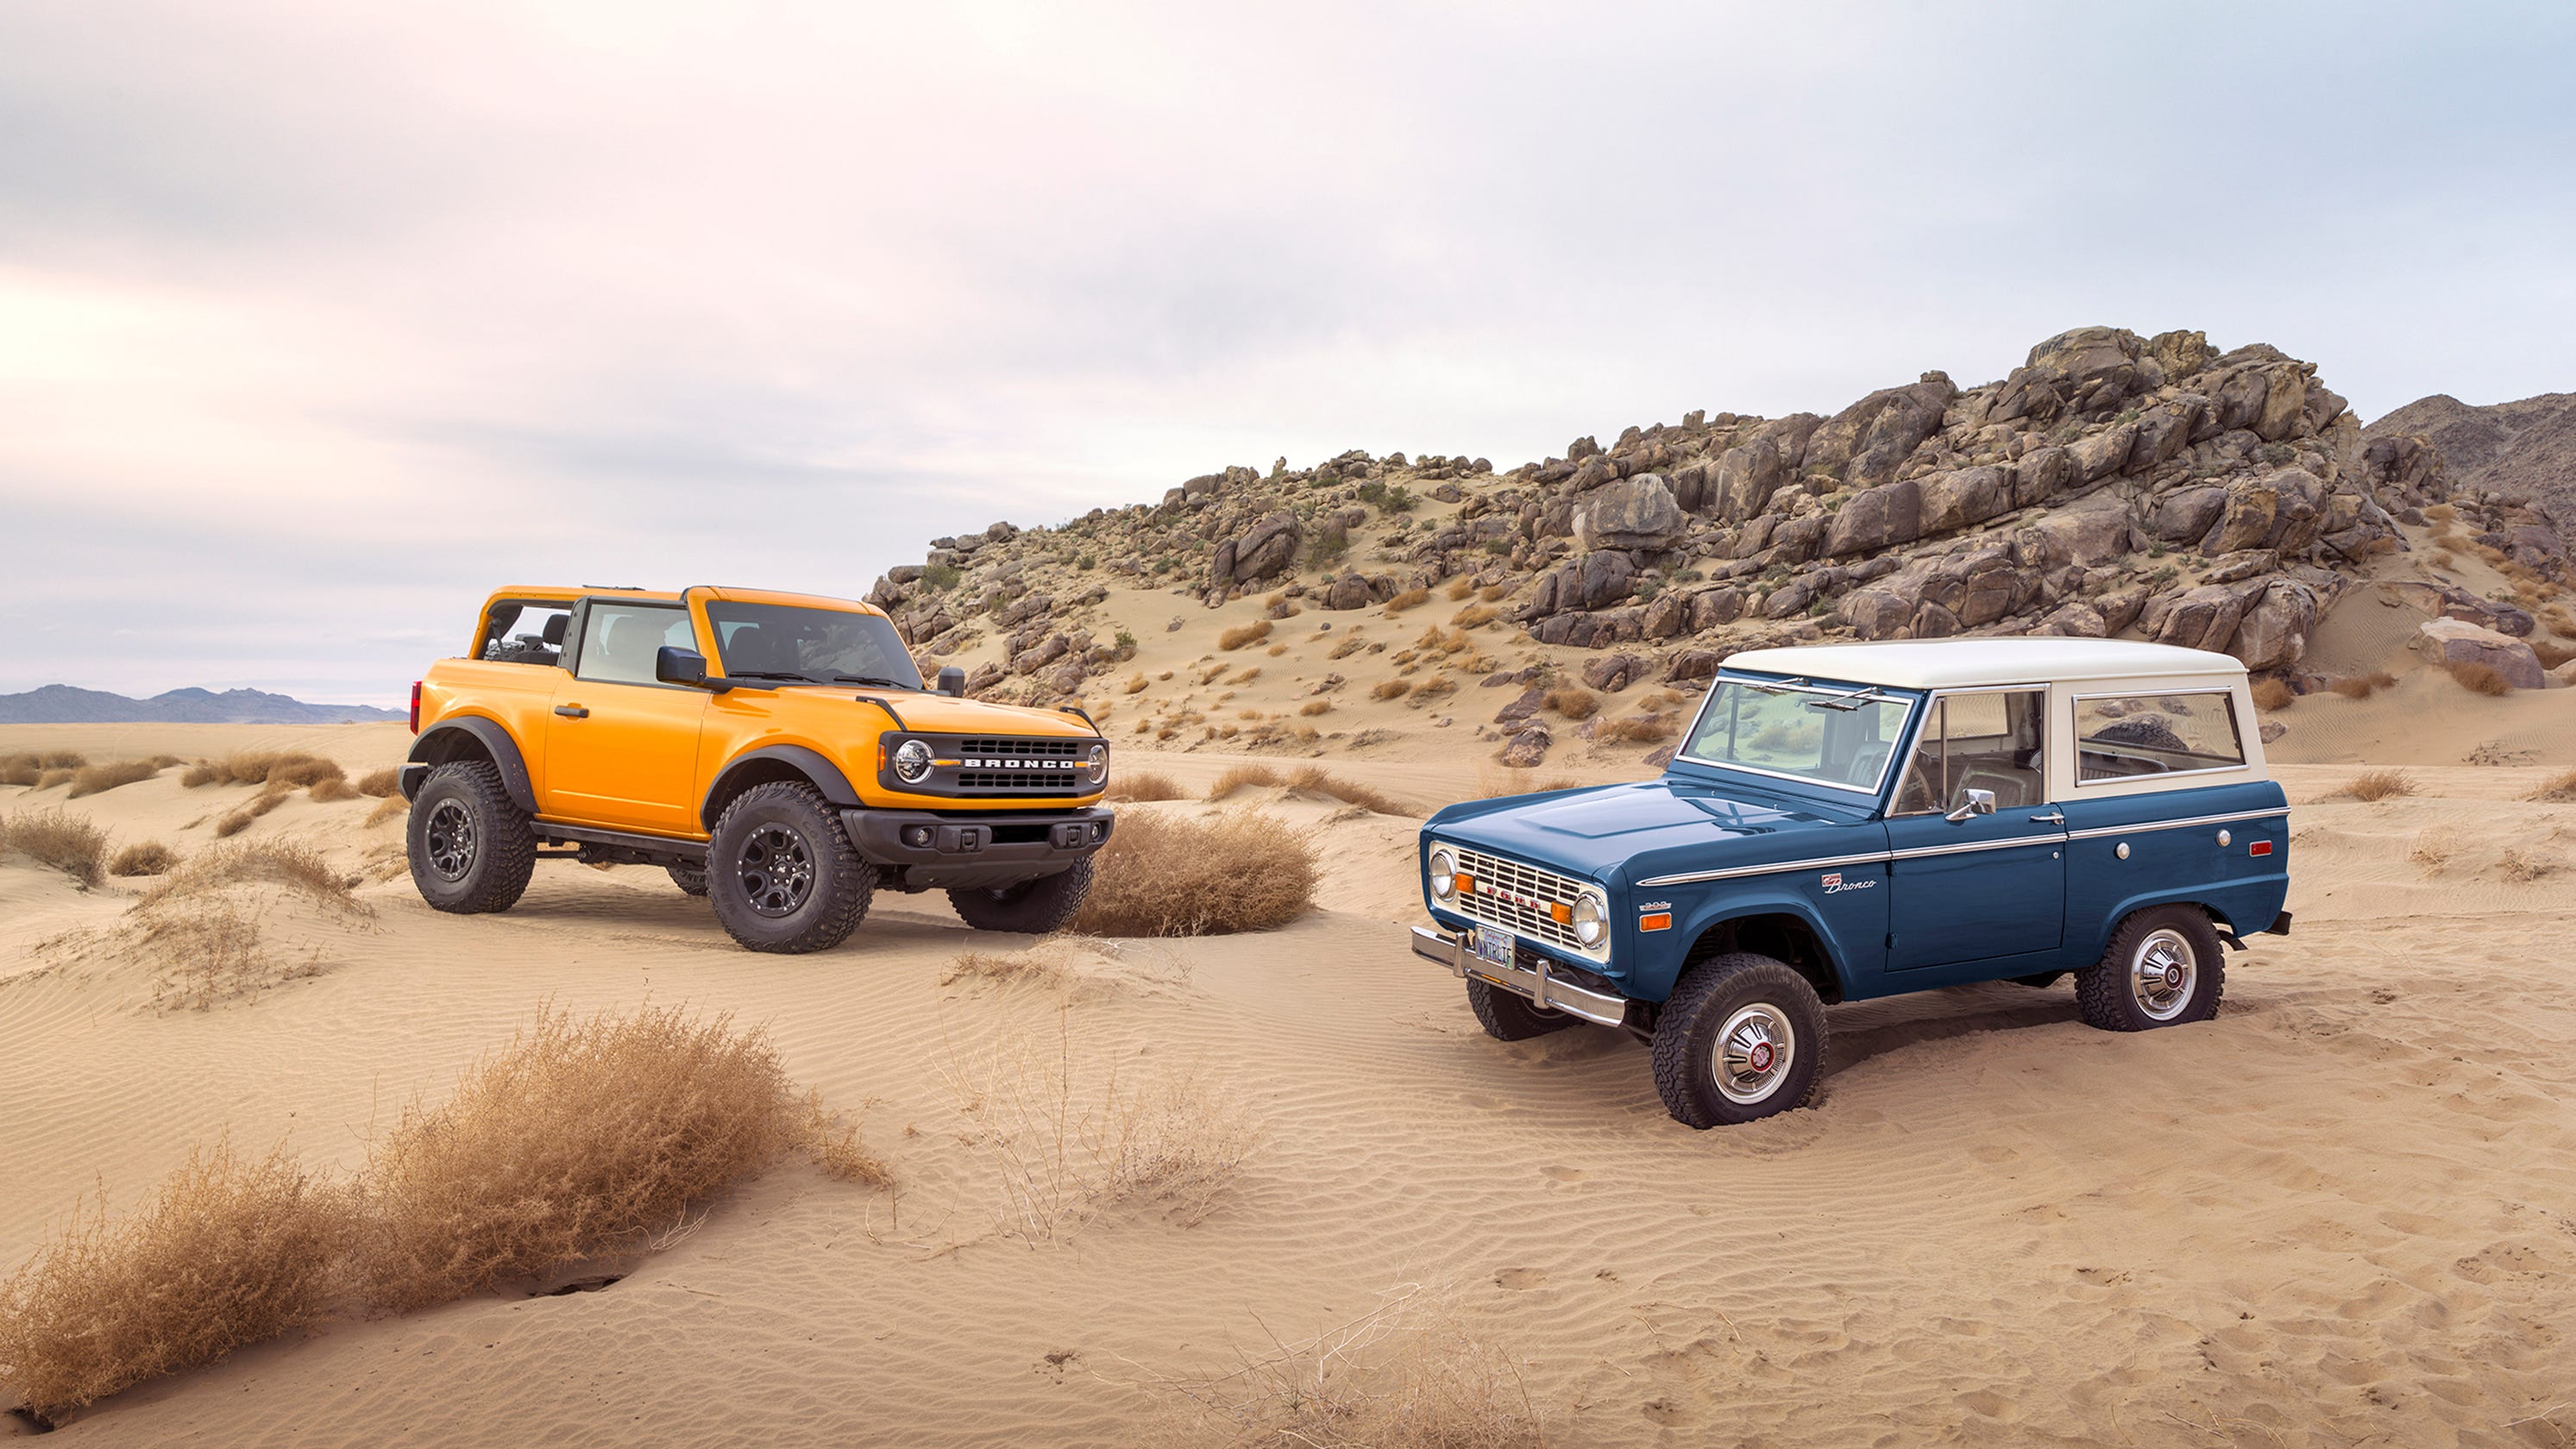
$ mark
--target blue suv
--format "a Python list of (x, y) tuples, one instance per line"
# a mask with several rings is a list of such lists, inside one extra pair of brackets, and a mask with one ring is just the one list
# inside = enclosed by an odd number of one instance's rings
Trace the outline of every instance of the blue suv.
[(2043, 987), (2072, 972), (2083, 1019), (2104, 1030), (2134, 1031), (2209, 1019), (2223, 987), (2222, 942), (2243, 950), (2243, 932), (2287, 932), (2287, 798), (2268, 776), (2243, 664), (2226, 655), (2137, 642), (2003, 637), (1749, 651), (1728, 659), (1660, 780), (1457, 804), (1432, 815), (1419, 836), (1423, 900), (1436, 925), (1413, 928), (1413, 949), (1464, 978), (1470, 1006), (1492, 1037), (1517, 1041), (1584, 1022), (1624, 1028), (1649, 1042), (1656, 1085), (1671, 1114), (1694, 1128), (1740, 1123), (1804, 1105), (1821, 1073), (1827, 1041), (1823, 1005), (1994, 979)]

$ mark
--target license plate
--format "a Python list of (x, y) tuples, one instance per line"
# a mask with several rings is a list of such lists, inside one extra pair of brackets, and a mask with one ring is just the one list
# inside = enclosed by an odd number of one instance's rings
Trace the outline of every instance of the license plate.
[(1471, 945), (1473, 953), (1479, 960), (1501, 967), (1509, 968), (1515, 965), (1515, 939), (1510, 933), (1487, 926), (1480, 926), (1474, 929)]

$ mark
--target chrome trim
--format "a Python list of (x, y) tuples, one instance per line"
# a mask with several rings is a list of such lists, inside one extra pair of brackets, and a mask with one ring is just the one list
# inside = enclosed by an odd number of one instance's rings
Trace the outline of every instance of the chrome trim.
[(2221, 824), (2286, 816), (2290, 813), (2290, 808), (2285, 806), (2245, 812), (2097, 827), (2069, 832), (2066, 838), (2070, 840)]
[(2040, 845), (2060, 845), (2067, 837), (2062, 834), (2047, 833), (2022, 836), (2001, 840), (1904, 849), (1892, 852), (1890, 858), (1898, 861), (1920, 858), (1944, 856)]
[(1879, 852), (1737, 867), (1708, 871), (1677, 874), (1644, 879), (1634, 883), (1637, 888), (1646, 888), (1695, 883), (1757, 875), (1839, 867), (1849, 865), (1885, 863), (1893, 858), (1893, 852)]
[[(1479, 889), (1474, 893), (1459, 891), (1437, 905), (1480, 924), (1511, 932), (1517, 937), (1595, 964), (1610, 960), (1612, 934), (1606, 927), (1610, 919), (1608, 894), (1597, 882), (1455, 840), (1435, 839), (1432, 849), (1448, 848), (1457, 861), (1457, 872), (1477, 879)], [(1561, 926), (1542, 912), (1512, 898), (1519, 893), (1505, 888), (1501, 876), (1508, 870), (1527, 874), (1526, 891), (1569, 908), (1569, 921)], [(1598, 900), (1606, 928), (1600, 941), (1584, 944), (1571, 925), (1571, 908), (1587, 894)], [(1513, 909), (1532, 918), (1526, 921), (1510, 913)]]
[[(1883, 765), (1874, 783), (1866, 787), (1736, 763), (1716, 761), (1677, 750), (1673, 759), (1715, 769), (1730, 770), (1878, 798), (1898, 763), (1894, 743), (1904, 741), (1920, 713), (1925, 697), (1909, 692), (1887, 696), (1890, 702), (1906, 702), (1908, 711), (1900, 724), (1887, 763)], [(1751, 688), (1760, 687), (1757, 676), (1739, 674), (1731, 677), (1722, 669), (1713, 679), (1684, 737), (1685, 744), (1696, 737), (1714, 698), (1717, 683), (1733, 682)], [(1780, 690), (1842, 698), (1856, 691), (1824, 688), (1792, 681), (1778, 681), (1773, 687)], [(1888, 687), (1863, 685), (1860, 692)], [(1841, 681), (1853, 685), (1859, 681)]]
[(1549, 973), (1545, 956), (1536, 956), (1536, 969), (1501, 966), (1474, 956), (1456, 936), (1418, 925), (1410, 929), (1413, 953), (1445, 965), (1462, 980), (1471, 975), (1531, 1000), (1536, 1005), (1600, 1025), (1619, 1026), (1625, 1022), (1627, 999), (1619, 996), (1597, 992), (1560, 980)]

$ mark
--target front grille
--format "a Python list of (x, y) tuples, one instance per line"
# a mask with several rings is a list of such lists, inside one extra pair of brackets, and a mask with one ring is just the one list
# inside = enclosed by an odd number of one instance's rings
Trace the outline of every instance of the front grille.
[(905, 783), (892, 774), (890, 766), (880, 772), (886, 787), (911, 793), (976, 798), (1061, 798), (1095, 793), (1102, 787), (1089, 782), (1084, 768), (1090, 751), (1102, 742), (1096, 737), (958, 737), (931, 735), (921, 737), (941, 762), (926, 780)]
[(991, 738), (967, 738), (957, 741), (957, 750), (971, 765), (978, 760), (997, 758), (1023, 760), (1075, 760), (1093, 740), (1071, 738), (1033, 739)]
[(1074, 794), (1083, 792), (1077, 789), (1077, 774), (1071, 773), (1011, 771), (989, 772), (960, 770), (953, 779), (958, 789), (1017, 794)]
[(1548, 902), (1562, 903), (1571, 908), (1581, 887), (1578, 881), (1508, 859), (1451, 844), (1458, 857), (1461, 871), (1473, 879), (1475, 891), (1454, 897), (1454, 909), (1468, 918), (1588, 957), (1596, 952), (1578, 943), (1570, 924), (1559, 924), (1548, 912)]

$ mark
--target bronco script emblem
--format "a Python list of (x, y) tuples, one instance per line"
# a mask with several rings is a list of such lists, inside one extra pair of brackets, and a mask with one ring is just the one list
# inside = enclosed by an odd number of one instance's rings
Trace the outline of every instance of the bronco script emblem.
[(1852, 881), (1846, 881), (1840, 872), (1823, 874), (1821, 881), (1823, 889), (1828, 893), (1839, 893), (1844, 891), (1874, 888), (1877, 882), (1871, 879)]

